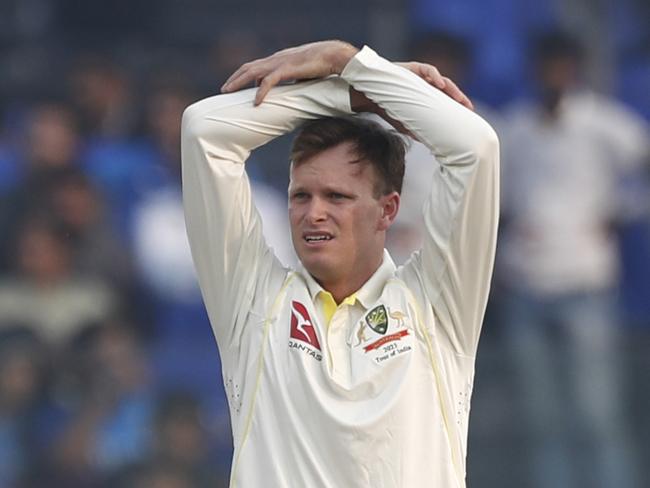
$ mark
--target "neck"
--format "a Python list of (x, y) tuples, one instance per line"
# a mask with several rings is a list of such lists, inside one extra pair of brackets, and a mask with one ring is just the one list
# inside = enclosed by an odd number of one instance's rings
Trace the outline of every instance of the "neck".
[(356, 272), (351, 276), (346, 276), (335, 279), (321, 279), (314, 277), (324, 290), (328, 291), (333, 297), (338, 306), (341, 302), (346, 298), (356, 292), (368, 281), (381, 265), (383, 258), (383, 252), (373, 263), (373, 265), (363, 272)]
[(357, 287), (345, 287), (329, 286), (324, 283), (320, 285), (324, 288), (323, 289), (329, 292), (338, 306), (343, 300), (357, 291), (364, 284), (362, 283)]

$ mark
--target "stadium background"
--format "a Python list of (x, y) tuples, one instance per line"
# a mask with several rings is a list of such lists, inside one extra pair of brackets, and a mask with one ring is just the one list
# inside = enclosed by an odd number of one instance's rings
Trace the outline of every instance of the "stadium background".
[[(559, 1), (507, 0), (317, 1), (201, 0), (115, 0), (109, 3), (74, 0), (1, 0), (0, 15), (0, 487), (149, 487), (226, 486), (231, 452), (227, 407), (215, 345), (183, 251), (179, 210), (178, 137), (180, 112), (189, 102), (212, 94), (239, 63), (287, 46), (316, 39), (343, 38), (357, 45), (368, 44), (391, 59), (406, 59), (413, 39), (429, 31), (444, 31), (465, 39), (472, 53), (462, 87), (498, 117), (513, 101), (532, 92), (527, 45), (532, 34), (558, 26), (575, 34), (587, 47), (586, 80), (592, 87), (617, 99), (650, 121), (650, 4), (643, 0), (573, 0)], [(623, 312), (616, 325), (623, 339), (617, 360), (625, 373), (621, 399), (639, 486), (650, 486), (650, 416), (650, 209), (647, 187), (649, 161), (633, 177), (629, 192), (637, 210), (617, 228), (623, 272), (618, 295)], [(498, 286), (487, 316), (478, 359), (470, 432), (468, 467), (469, 487), (534, 486), (528, 458), (532, 441), (517, 406), (512, 367), (505, 355)], [(285, 137), (254, 155), (250, 169), (271, 216), (280, 209), (287, 178)], [(589, 448), (576, 440), (576, 449)]]

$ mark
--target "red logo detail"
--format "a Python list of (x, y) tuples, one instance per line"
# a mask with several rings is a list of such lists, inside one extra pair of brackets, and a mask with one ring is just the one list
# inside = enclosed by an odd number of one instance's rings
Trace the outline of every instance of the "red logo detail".
[(405, 329), (390, 335), (383, 337), (369, 345), (364, 347), (364, 350), (366, 353), (372, 350), (377, 349), (386, 343), (398, 340), (408, 335), (408, 331), (409, 330)]
[(304, 305), (296, 301), (292, 301), (291, 322), (291, 326), (290, 337), (307, 343), (320, 351), (321, 349), (312, 321)]

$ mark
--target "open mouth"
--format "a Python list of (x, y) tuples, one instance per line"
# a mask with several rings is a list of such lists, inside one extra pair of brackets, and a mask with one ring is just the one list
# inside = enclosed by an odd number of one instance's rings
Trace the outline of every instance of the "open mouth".
[(309, 233), (302, 236), (306, 243), (320, 243), (329, 241), (333, 239), (333, 235), (326, 233)]

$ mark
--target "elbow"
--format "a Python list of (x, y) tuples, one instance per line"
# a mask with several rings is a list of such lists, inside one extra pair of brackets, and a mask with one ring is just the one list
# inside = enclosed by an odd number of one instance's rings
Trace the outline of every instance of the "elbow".
[(199, 162), (204, 161), (205, 153), (205, 142), (214, 138), (215, 127), (210, 127), (210, 122), (206, 117), (205, 111), (201, 105), (201, 101), (191, 105), (184, 110), (181, 121), (181, 159), (184, 170), (190, 167), (196, 166)]
[(201, 102), (196, 102), (185, 109), (182, 116), (181, 125), (181, 139), (184, 141), (191, 141), (199, 139), (205, 131), (205, 123), (204, 119), (201, 115), (201, 110), (200, 108)]
[(488, 159), (492, 160), (498, 158), (500, 141), (496, 132), (489, 124), (485, 123), (485, 127), (477, 148), (477, 154), (480, 159)]
[(476, 164), (495, 164), (498, 162), (499, 154), (499, 139), (496, 132), (487, 122), (479, 118), (480, 122), (475, 128), (472, 147), (470, 151), (474, 157), (472, 158)]
[(242, 144), (242, 129), (235, 125), (229, 118), (233, 115), (223, 103), (228, 99), (221, 95), (196, 102), (185, 109), (182, 116), (181, 125), (181, 148), (183, 164), (187, 165), (197, 161), (234, 161), (243, 162), (248, 156), (248, 151)]
[[(464, 119), (462, 125), (460, 124), (453, 129), (451, 149), (446, 157), (447, 164), (451, 166), (463, 166), (469, 168), (475, 168), (487, 164), (489, 165), (498, 159), (499, 151), (499, 139), (494, 129), (484, 119), (473, 113), (471, 117)], [(441, 156), (445, 157), (444, 152)]]
[(183, 143), (195, 143), (203, 141), (218, 142), (221, 147), (229, 147), (227, 142), (232, 140), (238, 134), (231, 120), (235, 111), (231, 109), (233, 104), (228, 95), (219, 95), (201, 100), (187, 107), (183, 113), (181, 123), (181, 138)]

